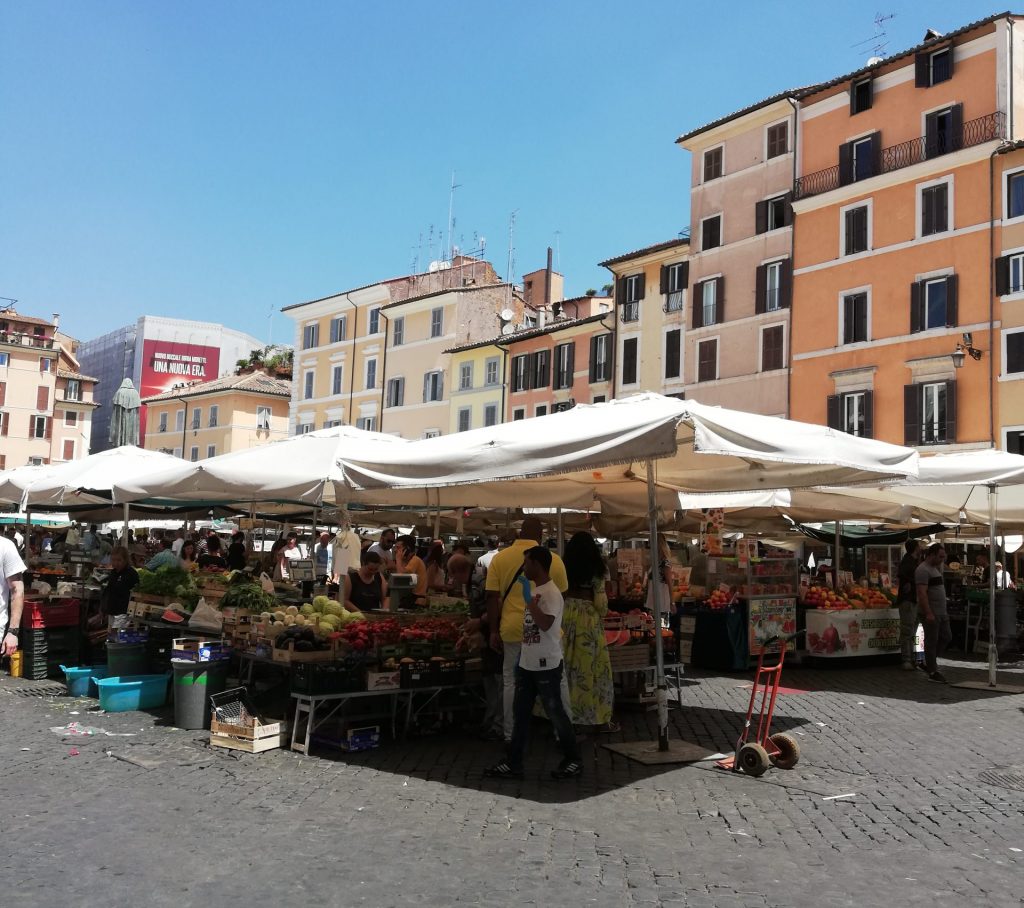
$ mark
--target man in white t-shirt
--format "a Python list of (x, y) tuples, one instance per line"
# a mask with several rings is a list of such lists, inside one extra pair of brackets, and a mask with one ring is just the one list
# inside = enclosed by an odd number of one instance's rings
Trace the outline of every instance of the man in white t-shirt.
[(171, 550), (174, 555), (179, 558), (185, 539), (183, 530), (178, 530), (172, 543)]
[(19, 644), (20, 625), (24, 600), (24, 585), (22, 576), (26, 567), (13, 541), (5, 537), (0, 537), (0, 656), (13, 654), (18, 648)]
[(564, 605), (562, 594), (550, 576), (552, 553), (547, 547), (537, 545), (524, 552), (523, 577), (535, 585), (532, 597), (524, 597), (526, 605), (523, 621), (522, 645), (516, 670), (512, 737), (505, 760), (485, 771), (486, 776), (496, 778), (523, 778), (522, 769), (534, 704), (539, 697), (554, 730), (564, 759), (551, 774), (554, 779), (574, 778), (582, 773), (581, 758), (573, 727), (562, 701), (561, 684), (564, 667), (561, 643), (561, 624)]

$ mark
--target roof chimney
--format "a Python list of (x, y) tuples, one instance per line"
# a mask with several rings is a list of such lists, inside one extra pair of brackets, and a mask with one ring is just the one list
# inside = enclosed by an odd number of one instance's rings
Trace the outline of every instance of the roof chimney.
[(544, 303), (545, 307), (550, 307), (552, 296), (552, 288), (553, 254), (551, 246), (547, 247), (547, 258), (545, 280), (545, 298)]
[(55, 328), (59, 327), (60, 317), (60, 313), (53, 313), (53, 324)]

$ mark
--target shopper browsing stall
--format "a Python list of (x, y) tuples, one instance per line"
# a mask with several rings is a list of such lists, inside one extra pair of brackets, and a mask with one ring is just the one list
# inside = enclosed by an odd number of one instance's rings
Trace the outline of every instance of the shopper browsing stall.
[[(410, 535), (402, 535), (396, 541), (395, 549), (396, 563), (396, 573), (405, 574), (415, 574), (417, 578), (414, 593), (414, 602), (416, 606), (425, 606), (427, 589), (427, 570), (425, 564), (416, 554), (416, 547), (415, 538)], [(373, 547), (368, 551), (373, 552)]]
[(525, 603), (519, 660), (516, 668), (513, 731), (507, 759), (486, 771), (486, 776), (500, 778), (523, 778), (523, 763), (534, 704), (538, 697), (551, 721), (564, 759), (551, 775), (556, 779), (566, 779), (580, 776), (582, 769), (579, 750), (572, 724), (562, 702), (561, 685), (563, 674), (563, 659), (561, 645), (561, 628), (564, 605), (562, 594), (550, 576), (553, 558), (552, 552), (544, 546), (537, 545), (524, 551), (523, 575), (535, 585), (532, 599)]
[(24, 586), (23, 577), (26, 567), (13, 541), (0, 535), (0, 635), (0, 656), (5, 655), (9, 656), (16, 652), (19, 645), (20, 625), (24, 601)]
[(152, 557), (145, 565), (146, 570), (154, 571), (163, 566), (178, 566), (179, 560), (174, 554), (172, 550), (172, 540), (166, 537), (162, 542), (162, 550)]
[(231, 543), (228, 548), (226, 557), (228, 568), (232, 570), (245, 570), (247, 558), (246, 559), (245, 537), (243, 533), (239, 531), (233, 534)]
[(937, 659), (941, 657), (952, 638), (948, 614), (942, 568), (946, 555), (944, 548), (941, 543), (934, 543), (927, 550), (924, 559), (915, 572), (915, 579), (918, 604), (925, 634), (925, 662), (929, 680), (938, 683), (948, 683), (938, 670)]
[(209, 538), (207, 544), (207, 552), (199, 556), (198, 562), (201, 569), (212, 568), (223, 570), (227, 570), (227, 563), (221, 551), (221, 543), (220, 538), (214, 535)]
[(904, 543), (905, 553), (900, 562), (898, 570), (898, 599), (897, 603), (900, 613), (900, 638), (902, 661), (902, 667), (907, 670), (914, 670), (916, 658), (916, 640), (917, 628), (920, 622), (916, 591), (915, 574), (920, 563), (919, 542), (915, 539), (909, 539)]
[(605, 588), (606, 568), (599, 548), (590, 533), (578, 532), (566, 544), (564, 558), (568, 582), (563, 620), (563, 648), (572, 710), (571, 717), (574, 724), (600, 726), (612, 731), (613, 691), (612, 669), (604, 632), (604, 618), (608, 611), (608, 599)]
[[(544, 530), (538, 517), (529, 516), (523, 520), (519, 537), (512, 545), (498, 553), (492, 560), (486, 578), (486, 590), (488, 594), (488, 618), (491, 631), (490, 644), (493, 649), (503, 652), (503, 698), (504, 732), (506, 741), (511, 741), (513, 706), (515, 691), (515, 668), (519, 658), (522, 641), (523, 619), (526, 606), (521, 585), (518, 581), (524, 571), (524, 552), (540, 543)], [(565, 567), (560, 557), (553, 553), (550, 576), (561, 594), (568, 589)], [(568, 684), (563, 673), (562, 686), (565, 712), (571, 711)]]

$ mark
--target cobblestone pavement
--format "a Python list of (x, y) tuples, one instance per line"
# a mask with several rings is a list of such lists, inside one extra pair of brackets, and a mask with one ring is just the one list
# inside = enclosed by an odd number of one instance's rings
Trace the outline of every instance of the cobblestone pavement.
[[(4, 807), (0, 876), (4, 904), (22, 908), (75, 906), (419, 905), (769, 906), (1020, 905), (1024, 894), (1024, 696), (991, 694), (929, 684), (922, 674), (883, 668), (787, 671), (783, 684), (807, 691), (780, 697), (776, 724), (798, 737), (804, 756), (793, 771), (771, 770), (759, 780), (723, 772), (707, 764), (645, 768), (601, 747), (606, 740), (643, 740), (653, 737), (653, 713), (622, 713), (622, 733), (584, 741), (588, 770), (579, 782), (555, 783), (544, 778), (557, 759), (539, 726), (524, 783), (483, 780), (482, 769), (497, 757), (494, 747), (462, 733), (422, 737), (364, 754), (303, 757), (283, 750), (250, 756), (209, 749), (204, 733), (174, 730), (168, 713), (95, 714), (95, 702), (56, 696), (59, 685), (0, 678), (0, 759)], [(682, 693), (684, 708), (671, 710), (673, 737), (728, 751), (747, 705), (749, 676), (692, 676)], [(74, 720), (133, 736), (63, 739), (49, 729)], [(979, 664), (949, 663), (951, 680), (985, 677)], [(1018, 670), (1003, 676), (1024, 683)]]

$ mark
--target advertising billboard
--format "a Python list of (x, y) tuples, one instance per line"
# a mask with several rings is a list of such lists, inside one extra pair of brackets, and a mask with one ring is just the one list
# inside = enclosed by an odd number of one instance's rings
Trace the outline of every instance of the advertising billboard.
[[(139, 392), (143, 399), (168, 391), (178, 385), (188, 385), (213, 380), (219, 376), (220, 347), (150, 339), (145, 339), (143, 343), (143, 353)], [(140, 421), (140, 441), (146, 436), (146, 408), (143, 407)]]

